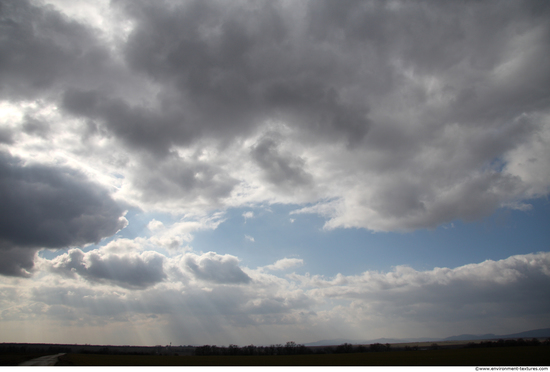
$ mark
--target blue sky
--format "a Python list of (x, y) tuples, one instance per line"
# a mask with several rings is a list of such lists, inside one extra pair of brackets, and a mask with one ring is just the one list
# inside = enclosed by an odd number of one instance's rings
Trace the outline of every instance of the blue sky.
[(332, 338), (363, 340), (379, 338), (442, 337), (463, 333), (509, 334), (550, 325), (550, 201), (550, 62), (550, 5), (544, 1), (491, 2), (359, 1), (151, 1), (24, 0), (3, 3), (0, 90), (0, 341), (114, 344), (246, 344), (303, 343)]
[[(384, 232), (373, 232), (363, 229), (349, 229), (323, 230), (324, 219), (314, 215), (288, 215), (296, 206), (271, 206), (268, 211), (264, 209), (238, 209), (229, 211), (225, 222), (212, 232), (203, 232), (196, 234), (193, 244), (193, 248), (206, 252), (214, 249), (220, 253), (234, 254), (243, 258), (243, 264), (252, 267), (263, 266), (284, 257), (302, 258), (308, 264), (299, 270), (331, 276), (338, 274), (355, 275), (367, 270), (389, 271), (392, 266), (407, 265), (417, 270), (426, 270), (435, 267), (455, 268), (469, 263), (503, 259), (513, 255), (544, 251), (548, 249), (549, 233), (545, 228), (550, 223), (550, 206), (547, 200), (540, 199), (533, 202), (533, 209), (527, 212), (499, 209), (493, 214), (474, 222), (453, 221), (433, 229), (427, 229), (406, 233)], [(245, 220), (242, 214), (250, 210), (257, 216)], [(254, 243), (247, 240), (246, 235), (254, 237)], [(336, 249), (341, 255), (332, 254)]]

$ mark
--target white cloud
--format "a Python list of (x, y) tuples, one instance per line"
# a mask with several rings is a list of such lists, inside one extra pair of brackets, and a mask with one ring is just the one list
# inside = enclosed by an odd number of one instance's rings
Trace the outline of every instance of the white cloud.
[(251, 242), (255, 242), (255, 240), (252, 236), (246, 235), (245, 234), (245, 239)]
[(245, 211), (242, 215), (244, 218), (246, 224), (247, 219), (255, 218), (254, 217), (254, 213), (252, 211), (248, 211), (246, 213)]
[(192, 273), (196, 279), (221, 284), (238, 284), (250, 282), (251, 278), (238, 267), (239, 262), (238, 258), (230, 255), (219, 255), (214, 252), (209, 252), (199, 256), (192, 253), (187, 253), (182, 260), (185, 266), (185, 269)]
[[(283, 279), (265, 271), (298, 267), (302, 260), (285, 258), (266, 268), (241, 268), (237, 257), (210, 252), (203, 254), (187, 253), (180, 256), (162, 258), (164, 270), (160, 272), (160, 254), (152, 252), (117, 254), (91, 251), (87, 253), (75, 249), (51, 261), (54, 272), (41, 272), (39, 277), (21, 282), (14, 278), (0, 277), (3, 288), (0, 303), (3, 309), (0, 316), (7, 330), (17, 323), (31, 333), (57, 323), (63, 333), (66, 327), (97, 327), (99, 322), (128, 336), (135, 325), (148, 334), (146, 339), (155, 339), (155, 328), (172, 337), (174, 342), (208, 343), (212, 344), (280, 342), (290, 339), (305, 342), (326, 338), (346, 337), (364, 339), (395, 335), (400, 337), (441, 336), (462, 333), (494, 332), (511, 333), (527, 329), (542, 328), (549, 319), (546, 310), (550, 304), (546, 293), (550, 280), (550, 253), (520, 255), (497, 261), (490, 261), (453, 268), (436, 268), (423, 272), (401, 265), (388, 272), (367, 271), (359, 275), (338, 275), (330, 279), (316, 275), (289, 274)], [(83, 340), (73, 332), (71, 338), (77, 342)], [(94, 342), (104, 342), (98, 333)], [(267, 339), (258, 330), (271, 334)]]
[(214, 230), (225, 220), (222, 211), (205, 216), (191, 216), (182, 218), (179, 222), (174, 223), (167, 227), (159, 221), (154, 219), (148, 223), (148, 228), (154, 233), (148, 240), (153, 244), (174, 251), (178, 251), (187, 250), (185, 244), (190, 243), (194, 238), (193, 233), (197, 231), (208, 230)]
[[(546, 299), (537, 298), (545, 284), (550, 280), (550, 253), (544, 253), (515, 256), (499, 261), (487, 261), (477, 264), (466, 265), (454, 269), (444, 268), (436, 268), (430, 271), (418, 271), (405, 266), (399, 266), (389, 273), (368, 272), (355, 276), (338, 276), (329, 280), (318, 276), (291, 274), (292, 280), (300, 280), (304, 288), (311, 288), (310, 295), (319, 298), (351, 301), (350, 306), (344, 310), (362, 319), (376, 317), (379, 321), (388, 323), (392, 317), (399, 321), (404, 320), (413, 323), (435, 324), (439, 322), (448, 324), (457, 324), (469, 321), (470, 327), (487, 321), (487, 317), (494, 317), (494, 323), (485, 325), (486, 329), (520, 313), (530, 314), (535, 317), (542, 313), (531, 306), (547, 306)], [(365, 313), (360, 313), (358, 309), (364, 309)]]
[(291, 258), (284, 258), (275, 262), (274, 264), (270, 265), (264, 267), (264, 269), (269, 270), (286, 270), (290, 268), (298, 267), (303, 265), (303, 259)]
[(153, 232), (155, 232), (163, 229), (164, 228), (164, 224), (160, 221), (153, 219), (147, 224), (147, 228)]

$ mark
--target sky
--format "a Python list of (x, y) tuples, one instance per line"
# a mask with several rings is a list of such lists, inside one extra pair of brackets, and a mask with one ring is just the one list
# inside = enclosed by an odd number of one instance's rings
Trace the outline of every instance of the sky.
[(341, 338), (363, 341), (377, 338), (445, 337), (461, 334), (507, 334), (550, 326), (550, 1), (287, 1), (5, 0), (0, 3), (0, 341), (128, 345), (264, 345)]

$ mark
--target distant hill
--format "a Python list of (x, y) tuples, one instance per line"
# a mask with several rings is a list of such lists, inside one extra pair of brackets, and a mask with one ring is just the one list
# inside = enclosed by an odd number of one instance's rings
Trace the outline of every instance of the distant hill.
[(480, 335), (462, 334), (464, 335), (452, 336), (441, 340), (443, 341), (447, 341), (478, 340), (497, 339), (501, 338), (503, 339), (510, 338), (529, 338), (550, 337), (550, 328), (546, 328), (544, 329), (540, 329), (511, 334), (503, 335), (488, 334)]
[(544, 328), (517, 333), (504, 335), (486, 334), (481, 335), (465, 334), (447, 337), (447, 338), (424, 337), (420, 338), (405, 338), (401, 339), (389, 338), (381, 338), (369, 340), (353, 340), (341, 338), (336, 339), (324, 340), (303, 344), (306, 346), (323, 346), (340, 345), (345, 343), (354, 344), (368, 344), (381, 343), (381, 344), (390, 343), (427, 342), (456, 341), (479, 340), (517, 338), (550, 338), (550, 328)]
[(499, 336), (502, 338), (527, 338), (550, 337), (550, 328), (546, 328), (544, 329), (540, 329), (523, 332), (519, 333), (511, 334), (504, 336)]
[(477, 340), (484, 340), (498, 338), (503, 338), (503, 336), (498, 336), (494, 334), (475, 335), (471, 334), (463, 334), (461, 335), (453, 336), (442, 339), (441, 341), (456, 341)]
[(390, 344), (395, 343), (420, 342), (438, 341), (442, 339), (434, 338), (425, 338), (406, 338), (402, 339), (388, 338), (381, 338), (369, 340), (355, 340), (339, 338), (339, 339), (322, 340), (315, 342), (309, 343), (305, 343), (304, 346), (327, 346), (340, 345), (345, 343), (354, 344), (372, 344), (379, 343), (383, 344), (390, 343)]

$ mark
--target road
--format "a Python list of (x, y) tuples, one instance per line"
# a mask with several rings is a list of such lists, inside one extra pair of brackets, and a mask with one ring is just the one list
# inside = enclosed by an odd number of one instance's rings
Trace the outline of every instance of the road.
[(19, 366), (53, 366), (57, 363), (58, 359), (58, 357), (65, 354), (66, 353), (60, 353), (58, 354), (45, 356), (30, 360), (19, 364)]

